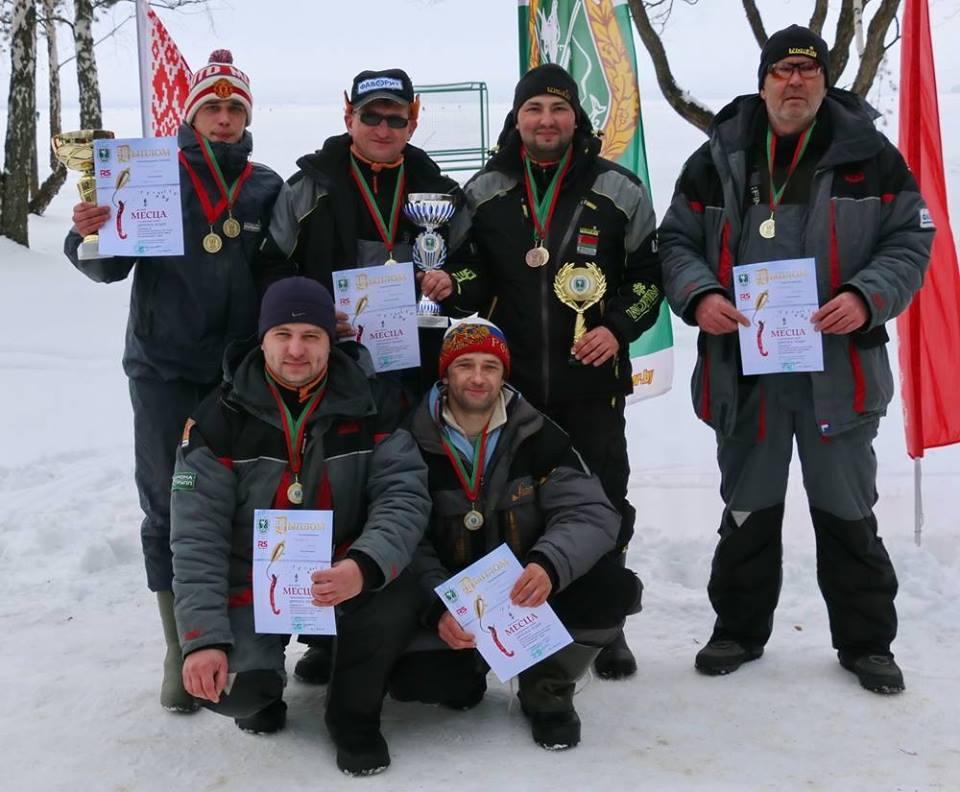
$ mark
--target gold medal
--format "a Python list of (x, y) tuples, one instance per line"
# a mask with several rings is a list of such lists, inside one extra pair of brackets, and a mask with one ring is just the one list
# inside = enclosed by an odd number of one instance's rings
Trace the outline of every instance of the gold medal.
[(392, 253), (391, 253), (388, 258), (385, 262), (385, 265), (393, 265), (397, 264), (397, 261), (393, 258)]
[(547, 264), (550, 257), (549, 252), (542, 244), (529, 250), (525, 255), (525, 261), (527, 265), (532, 268), (539, 268)]
[(303, 501), (303, 486), (299, 481), (295, 481), (287, 488), (287, 497), (290, 502), (295, 505), (300, 505)]
[(240, 235), (242, 228), (240, 222), (231, 215), (228, 219), (224, 221), (222, 229), (225, 236), (229, 238), (235, 238)]
[(471, 509), (464, 517), (463, 521), (466, 528), (471, 531), (475, 531), (482, 527), (484, 523), (484, 518), (482, 514), (475, 509)]
[(203, 237), (202, 244), (205, 251), (212, 254), (219, 252), (223, 246), (223, 242), (221, 236), (212, 231)]
[(759, 230), (759, 235), (765, 239), (771, 239), (775, 237), (775, 221), (773, 216), (760, 223)]

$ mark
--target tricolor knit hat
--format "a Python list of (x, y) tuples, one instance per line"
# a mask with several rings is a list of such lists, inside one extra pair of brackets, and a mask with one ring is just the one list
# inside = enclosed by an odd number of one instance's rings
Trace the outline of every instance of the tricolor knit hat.
[(824, 40), (808, 28), (794, 24), (771, 35), (762, 49), (758, 74), (759, 88), (762, 90), (769, 67), (787, 57), (796, 56), (805, 56), (816, 60), (822, 68), (826, 86), (830, 86), (829, 63), (829, 50)]
[(452, 320), (451, 326), (444, 335), (439, 360), (439, 376), (443, 379), (450, 364), (461, 355), (472, 353), (485, 353), (494, 355), (503, 362), (505, 378), (510, 372), (510, 352), (503, 332), (494, 324), (476, 315), (460, 321)]
[(258, 327), (258, 336), (261, 341), (269, 330), (280, 325), (299, 323), (311, 324), (323, 328), (329, 335), (332, 342), (336, 341), (336, 323), (334, 303), (329, 291), (317, 281), (311, 278), (296, 276), (276, 281), (268, 287), (262, 299)]
[(247, 117), (246, 126), (252, 122), (252, 95), (248, 76), (233, 65), (233, 56), (229, 50), (221, 49), (211, 53), (208, 64), (193, 74), (190, 83), (190, 88), (185, 104), (184, 120), (191, 125), (198, 110), (204, 104), (215, 101), (230, 100), (238, 101), (244, 106)]

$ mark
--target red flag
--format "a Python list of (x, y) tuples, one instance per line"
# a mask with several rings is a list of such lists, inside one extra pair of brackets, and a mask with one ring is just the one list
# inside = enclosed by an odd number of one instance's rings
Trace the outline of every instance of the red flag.
[(145, 0), (138, 0), (137, 7), (143, 135), (156, 137), (176, 135), (182, 119), (185, 101), (189, 91), (189, 82), (192, 74), (188, 64), (158, 17)]
[(937, 230), (923, 287), (914, 297), (909, 307), (897, 320), (901, 382), (907, 450), (911, 458), (923, 457), (924, 449), (960, 442), (960, 272), (948, 214), (940, 129), (938, 101), (927, 0), (906, 0), (902, 29), (899, 148), (917, 180)]

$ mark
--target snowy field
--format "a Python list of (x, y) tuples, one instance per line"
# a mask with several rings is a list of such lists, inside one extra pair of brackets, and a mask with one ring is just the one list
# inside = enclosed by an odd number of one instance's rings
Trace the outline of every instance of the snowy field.
[[(921, 548), (913, 543), (913, 465), (905, 454), (899, 401), (893, 404), (877, 441), (881, 530), (899, 573), (901, 632), (894, 649), (906, 676), (907, 692), (891, 699), (867, 693), (836, 663), (816, 582), (813, 535), (797, 468), (792, 475), (786, 515), (784, 585), (774, 633), (765, 657), (727, 678), (708, 678), (693, 672), (693, 656), (711, 631), (712, 617), (705, 590), (720, 509), (712, 433), (693, 417), (687, 385), (695, 354), (693, 332), (676, 324), (676, 380), (672, 393), (630, 409), (631, 497), (639, 513), (629, 560), (646, 584), (645, 609), (627, 627), (641, 670), (627, 682), (588, 681), (576, 702), (584, 724), (580, 748), (554, 755), (535, 747), (511, 690), (490, 677), (491, 692), (476, 710), (464, 713), (386, 701), (383, 723), (394, 764), (384, 776), (353, 782), (339, 775), (321, 717), (325, 690), (290, 681), (288, 729), (274, 737), (242, 735), (229, 720), (203, 711), (190, 717), (167, 714), (156, 704), (163, 649), (155, 602), (144, 585), (138, 534), (140, 515), (133, 480), (131, 414), (120, 364), (129, 285), (96, 286), (74, 270), (59, 252), (74, 198), (74, 175), (45, 217), (32, 219), (30, 252), (0, 239), (0, 499), (0, 686), (0, 790), (265, 790), (360, 786), (373, 790), (880, 790), (955, 790), (960, 788), (960, 446), (930, 451), (924, 463), (925, 523)], [(255, 125), (255, 157), (289, 176), (295, 160), (341, 126), (339, 109), (259, 106)], [(681, 164), (702, 138), (661, 102), (648, 98), (644, 109), (653, 191), (661, 217)], [(953, 214), (960, 226), (960, 96), (951, 95), (941, 104)], [(135, 112), (107, 110), (104, 124), (127, 136), (138, 134)], [(494, 108), (492, 127), (496, 135), (503, 108)], [(287, 661), (290, 671), (301, 649), (294, 646)]]

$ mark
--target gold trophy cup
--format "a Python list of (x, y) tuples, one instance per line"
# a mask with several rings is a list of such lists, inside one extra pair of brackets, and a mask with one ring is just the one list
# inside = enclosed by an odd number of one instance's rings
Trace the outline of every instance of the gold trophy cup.
[(571, 365), (581, 365), (573, 355), (573, 348), (586, 332), (586, 324), (583, 313), (602, 299), (606, 290), (606, 279), (601, 269), (593, 261), (579, 267), (569, 261), (561, 267), (555, 276), (554, 290), (558, 299), (577, 313), (569, 361)]
[[(51, 143), (54, 154), (61, 163), (69, 169), (79, 171), (82, 175), (78, 183), (78, 190), (82, 201), (96, 204), (96, 179), (94, 175), (95, 166), (93, 159), (93, 141), (100, 139), (112, 139), (116, 136), (112, 131), (96, 129), (59, 133), (53, 137)], [(78, 258), (84, 260), (104, 258), (99, 252), (98, 235), (92, 234), (84, 238), (78, 250)]]

